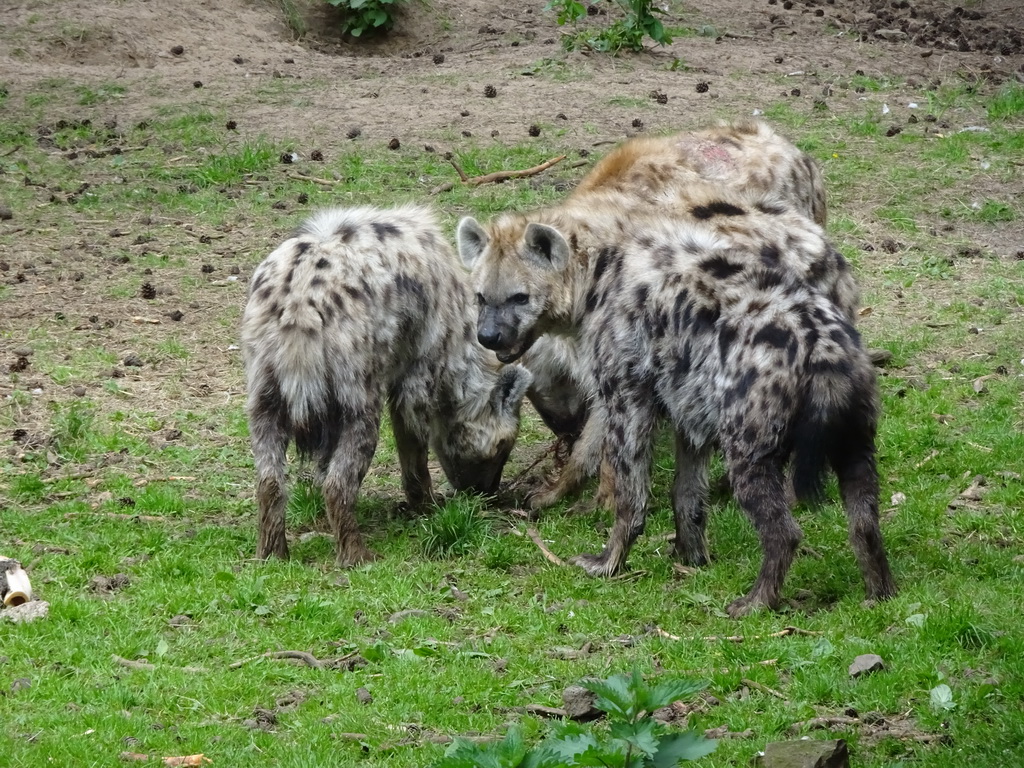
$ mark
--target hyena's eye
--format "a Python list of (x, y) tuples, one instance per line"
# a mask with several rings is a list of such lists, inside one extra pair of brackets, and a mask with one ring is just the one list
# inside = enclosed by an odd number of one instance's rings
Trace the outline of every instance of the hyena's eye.
[(524, 293), (518, 293), (510, 296), (509, 302), (516, 305), (526, 305), (529, 301), (529, 295)]

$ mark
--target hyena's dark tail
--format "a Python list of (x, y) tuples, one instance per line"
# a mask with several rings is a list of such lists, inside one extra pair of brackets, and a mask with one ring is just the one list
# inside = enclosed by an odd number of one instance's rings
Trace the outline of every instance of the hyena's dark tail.
[(793, 487), (797, 498), (813, 504), (822, 500), (826, 473), (830, 465), (837, 470), (854, 456), (873, 456), (879, 408), (876, 378), (869, 358), (860, 345), (858, 333), (843, 320), (837, 329), (824, 340), (816, 343), (809, 356), (808, 366), (809, 380), (802, 407), (794, 429), (794, 448), (792, 462)]

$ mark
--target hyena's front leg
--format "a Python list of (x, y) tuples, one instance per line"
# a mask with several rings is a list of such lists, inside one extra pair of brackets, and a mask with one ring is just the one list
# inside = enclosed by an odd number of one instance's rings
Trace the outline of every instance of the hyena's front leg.
[(250, 433), (257, 477), (256, 491), (258, 507), (258, 537), (256, 557), (264, 559), (274, 556), (285, 559), (289, 556), (285, 530), (287, 496), (285, 470), (287, 446), (290, 438), (288, 432), (282, 427), (280, 413), (268, 411), (250, 413)]
[[(602, 481), (611, 483), (616, 515), (614, 526), (604, 549), (599, 555), (582, 554), (572, 559), (573, 563), (581, 567), (591, 576), (611, 576), (625, 565), (631, 546), (644, 529), (649, 489), (653, 434), (657, 416), (653, 401), (649, 398), (630, 397), (625, 402), (613, 404), (611, 409), (605, 408), (607, 431), (605, 438)], [(616, 393), (615, 398), (626, 396), (621, 393)]]
[(532, 494), (529, 499), (530, 508), (537, 510), (551, 506), (567, 496), (575, 492), (596, 472), (600, 459), (606, 425), (598, 407), (591, 408), (580, 436), (573, 445), (567, 462), (559, 471)]
[(336, 538), (336, 560), (339, 567), (348, 568), (376, 559), (376, 555), (366, 547), (354, 513), (355, 502), (359, 488), (372, 461), (378, 438), (380, 422), (380, 406), (371, 406), (358, 413), (346, 415), (344, 424), (341, 428), (337, 445), (328, 467), (323, 489), (328, 516)]
[(708, 467), (711, 451), (707, 446), (697, 449), (683, 433), (677, 431), (675, 441), (675, 459), (676, 463), (673, 493), (673, 507), (676, 533), (675, 552), (684, 565), (699, 567), (707, 564), (709, 560), (706, 530), (708, 483)]
[[(428, 468), (428, 441), (416, 431), (408, 415), (399, 408), (392, 406), (390, 415), (400, 463), (403, 488), (409, 508), (413, 510), (419, 509), (434, 499), (432, 483)], [(427, 421), (424, 414), (423, 422)]]

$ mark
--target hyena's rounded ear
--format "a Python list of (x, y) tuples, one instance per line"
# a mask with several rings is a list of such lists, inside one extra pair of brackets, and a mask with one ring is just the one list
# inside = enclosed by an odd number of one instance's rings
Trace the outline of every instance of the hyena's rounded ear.
[(571, 248), (561, 233), (553, 227), (537, 223), (532, 223), (527, 226), (524, 235), (524, 256), (529, 260), (544, 269), (559, 271), (563, 269), (569, 261), (571, 254)]
[(457, 229), (457, 244), (459, 253), (463, 263), (467, 268), (472, 269), (484, 251), (489, 241), (489, 237), (481, 225), (473, 217), (465, 217), (460, 220)]
[(491, 396), (491, 402), (496, 412), (517, 415), (523, 398), (533, 381), (533, 375), (524, 367), (517, 365), (508, 365), (501, 370)]

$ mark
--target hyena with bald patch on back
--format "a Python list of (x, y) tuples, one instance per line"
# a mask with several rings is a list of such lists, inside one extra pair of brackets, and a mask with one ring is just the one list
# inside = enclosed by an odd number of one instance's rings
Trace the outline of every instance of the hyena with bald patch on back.
[(752, 205), (750, 200), (709, 185), (692, 185), (690, 207), (672, 216), (621, 210), (615, 196), (588, 196), (589, 203), (496, 218), (486, 228), (469, 218), (459, 223), (459, 246), (464, 262), (471, 267), (479, 305), (478, 338), (505, 362), (517, 361), (544, 333), (577, 336), (596, 411), (586, 427), (599, 423), (602, 434), (594, 436), (614, 500), (616, 522), (603, 553), (574, 559), (591, 575), (611, 575), (620, 569), (645, 522), (654, 434), (660, 418), (667, 417), (676, 430), (676, 473), (673, 495), (677, 555), (690, 566), (708, 562), (705, 509), (709, 458), (716, 445), (722, 449), (734, 495), (757, 529), (764, 555), (760, 572), (751, 591), (728, 606), (734, 617), (760, 605), (775, 607), (801, 535), (788, 502), (786, 468), (792, 462), (795, 489), (800, 497), (814, 497), (827, 464), (836, 472), (849, 520), (849, 534), (870, 598), (887, 598), (896, 592), (883, 546), (878, 514), (878, 483), (874, 442), (878, 413), (878, 394), (874, 371), (851, 321), (857, 293), (843, 258), (808, 218), (780, 207)]
[(293, 439), (300, 455), (318, 461), (328, 517), (335, 535), (337, 564), (348, 567), (373, 558), (360, 533), (353, 511), (358, 491), (376, 449), (383, 406), (388, 405), (400, 462), (403, 488), (409, 505), (417, 507), (434, 497), (427, 462), (429, 445), (454, 488), (494, 493), (518, 432), (520, 404), (532, 377), (522, 366), (499, 367), (475, 341), (475, 314), (464, 273), (429, 209), (408, 205), (391, 211), (366, 207), (320, 211), (263, 261), (254, 274), (242, 324), (242, 351), (247, 380), (249, 425), (257, 475), (258, 527), (257, 557), (287, 557), (285, 468), (287, 447)]
[[(712, 183), (765, 204), (788, 206), (824, 226), (828, 217), (823, 176), (813, 159), (761, 121), (745, 120), (715, 125), (706, 129), (658, 137), (639, 137), (623, 143), (597, 163), (569, 196), (565, 205), (585, 207), (592, 197), (605, 204), (611, 196), (619, 196), (621, 207), (646, 213), (656, 210), (685, 211), (690, 207), (690, 187)], [(583, 433), (588, 418), (588, 401), (575, 373), (578, 357), (572, 340), (547, 336), (539, 341), (521, 361), (535, 376), (528, 396), (541, 417), (557, 436), (573, 446)], [(537, 509), (554, 503), (596, 470), (596, 457), (576, 455), (558, 477), (531, 496), (530, 504)]]

